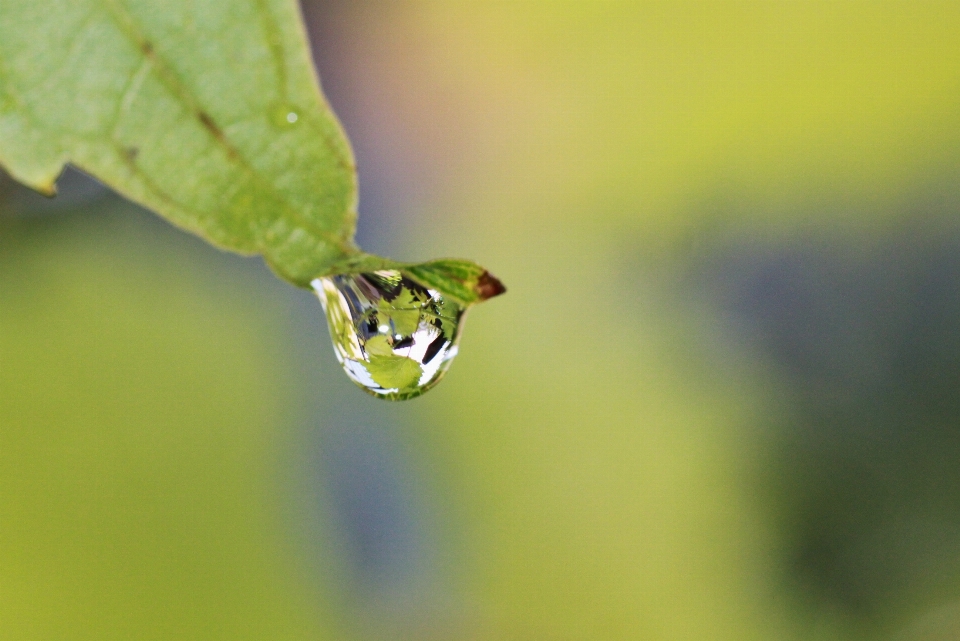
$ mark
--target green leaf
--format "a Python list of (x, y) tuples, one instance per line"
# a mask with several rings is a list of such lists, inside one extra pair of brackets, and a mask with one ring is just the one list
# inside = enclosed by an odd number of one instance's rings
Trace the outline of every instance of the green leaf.
[(371, 354), (369, 360), (365, 365), (366, 369), (377, 384), (386, 389), (396, 388), (401, 389), (416, 387), (423, 371), (419, 363), (404, 356)]
[(372, 356), (389, 356), (393, 355), (393, 349), (387, 336), (377, 334), (366, 340), (364, 348), (367, 353)]
[(302, 285), (329, 263), (353, 252), (356, 196), (355, 168), (350, 147), (316, 81), (296, 0), (203, 1), (185, 0), (3, 0), (0, 4), (0, 160), (16, 179), (50, 194), (65, 162), (74, 164), (129, 197), (224, 248), (247, 254), (260, 252), (283, 277)]
[(441, 259), (418, 264), (403, 263), (361, 252), (334, 263), (318, 276), (372, 272), (383, 270), (399, 270), (406, 276), (428, 288), (439, 290), (452, 299), (465, 306), (481, 302), (506, 292), (505, 286), (484, 268), (470, 261), (455, 259)]
[[(348, 140), (320, 91), (296, 0), (0, 0), (0, 162), (17, 180), (51, 195), (65, 163), (73, 164), (138, 203), (220, 247), (243, 254), (261, 254), (281, 277), (303, 288), (316, 276), (343, 272), (360, 263), (396, 264), (361, 252), (354, 243), (357, 195), (355, 166)], [(485, 269), (466, 261), (436, 261), (410, 268), (411, 278), (469, 304), (504, 291), (484, 285)]]
[(411, 290), (403, 287), (397, 297), (390, 301), (380, 298), (378, 305), (378, 314), (382, 322), (392, 321), (394, 333), (404, 335), (414, 334), (420, 323), (422, 303), (414, 298)]

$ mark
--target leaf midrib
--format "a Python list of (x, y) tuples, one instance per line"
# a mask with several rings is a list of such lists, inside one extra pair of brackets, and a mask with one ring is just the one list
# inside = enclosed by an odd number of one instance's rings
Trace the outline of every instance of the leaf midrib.
[[(224, 150), (228, 162), (232, 162), (260, 186), (273, 194), (277, 201), (284, 209), (284, 213), (297, 224), (335, 247), (344, 254), (353, 253), (353, 247), (344, 237), (325, 230), (307, 218), (280, 192), (268, 181), (261, 176), (238, 149), (227, 138), (225, 131), (201, 105), (199, 101), (177, 76), (172, 67), (163, 59), (144, 35), (130, 12), (117, 0), (103, 0), (109, 8), (108, 12), (118, 29), (135, 47), (142, 61), (153, 60), (152, 68), (147, 74), (155, 75), (171, 94), (185, 106), (187, 111), (201, 120), (201, 125), (210, 139)], [(158, 196), (187, 211), (177, 200), (165, 194), (157, 187), (145, 181), (145, 185)], [(285, 58), (281, 42), (267, 43), (274, 57), (281, 56), (275, 62), (280, 65)], [(334, 157), (339, 157), (338, 148), (324, 135), (320, 135), (322, 139)], [(222, 135), (217, 136), (202, 122), (204, 114)], [(261, 1), (257, 5), (263, 21), (272, 21)], [(263, 250), (263, 239), (256, 238), (258, 249)], [(286, 96), (286, 87), (282, 87), (280, 94)], [(111, 134), (111, 140), (119, 146), (119, 142)], [(285, 71), (279, 78), (286, 78)], [(122, 116), (118, 109), (118, 119)], [(141, 177), (146, 175), (140, 170)]]

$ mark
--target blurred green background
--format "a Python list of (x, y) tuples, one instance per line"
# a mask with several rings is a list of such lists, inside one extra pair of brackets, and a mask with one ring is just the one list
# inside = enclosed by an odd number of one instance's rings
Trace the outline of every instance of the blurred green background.
[(274, 279), (260, 261), (222, 254), (69, 170), (52, 201), (0, 180), (0, 639), (652, 639), (960, 639), (960, 26), (960, 4), (927, 2), (338, 2), (303, 4), (324, 88), (355, 146), (360, 169), (360, 243), (366, 250), (415, 261), (449, 254), (476, 259), (505, 281), (510, 293), (472, 311), (457, 361), (444, 383), (421, 399), (395, 405), (369, 398), (338, 372), (317, 300)]

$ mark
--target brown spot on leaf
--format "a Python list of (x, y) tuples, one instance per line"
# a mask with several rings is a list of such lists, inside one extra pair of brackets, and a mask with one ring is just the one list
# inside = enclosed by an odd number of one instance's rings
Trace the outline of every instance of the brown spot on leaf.
[(139, 148), (134, 146), (124, 148), (124, 153), (128, 161), (132, 163), (136, 160), (139, 154)]
[(210, 115), (203, 111), (199, 111), (197, 115), (202, 125), (212, 134), (219, 139), (223, 139), (224, 135), (222, 131), (213, 120)]
[(481, 301), (497, 296), (506, 292), (506, 287), (495, 277), (485, 270), (478, 279), (475, 289)]
[(210, 115), (203, 111), (198, 111), (197, 116), (200, 122), (208, 132), (216, 138), (226, 149), (230, 158), (235, 158), (239, 155), (236, 150), (227, 139), (223, 131), (214, 121)]
[(143, 41), (140, 46), (141, 50), (144, 55), (148, 57), (152, 57), (154, 52), (153, 45), (148, 41)]

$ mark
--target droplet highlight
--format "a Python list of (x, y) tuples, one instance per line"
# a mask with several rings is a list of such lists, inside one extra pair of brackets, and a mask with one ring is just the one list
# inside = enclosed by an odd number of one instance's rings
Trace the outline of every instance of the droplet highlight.
[(292, 105), (286, 104), (280, 104), (272, 107), (269, 114), (270, 119), (274, 126), (283, 129), (288, 129), (297, 125), (301, 119), (300, 111)]
[(335, 353), (348, 377), (371, 395), (391, 400), (403, 400), (419, 396), (439, 382), (457, 354), (459, 338), (466, 307), (412, 280), (398, 270), (382, 270), (376, 272), (340, 275), (317, 278), (310, 283), (320, 300), (326, 315)]

